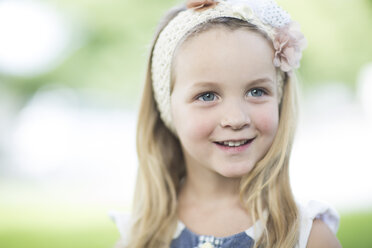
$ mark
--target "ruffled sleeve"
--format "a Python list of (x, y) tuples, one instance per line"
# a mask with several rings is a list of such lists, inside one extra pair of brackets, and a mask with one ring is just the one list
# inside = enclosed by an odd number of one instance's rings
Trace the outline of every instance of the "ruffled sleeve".
[(114, 222), (115, 223), (120, 234), (120, 240), (118, 244), (115, 246), (120, 247), (125, 247), (127, 244), (129, 236), (129, 234), (131, 226), (131, 221), (130, 214), (128, 213), (123, 213), (112, 211), (109, 214), (110, 217)]
[(340, 219), (339, 215), (335, 209), (329, 205), (323, 202), (317, 201), (310, 201), (305, 205), (299, 204), (300, 216), (301, 216), (300, 231), (299, 244), (298, 248), (306, 248), (313, 222), (316, 219), (320, 219), (329, 227), (332, 232), (336, 234), (339, 226), (339, 219)]

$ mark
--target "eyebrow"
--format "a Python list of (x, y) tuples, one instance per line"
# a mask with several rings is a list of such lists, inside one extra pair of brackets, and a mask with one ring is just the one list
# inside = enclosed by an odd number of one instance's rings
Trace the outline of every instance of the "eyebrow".
[[(215, 87), (219, 87), (219, 83), (217, 82), (210, 82), (206, 81), (208, 82), (197, 82), (190, 87), (191, 89), (196, 88), (204, 88)], [(264, 77), (256, 79), (250, 81), (246, 84), (251, 87), (257, 85), (261, 84), (262, 83), (275, 83), (273, 82), (275, 81), (268, 77)]]
[(252, 86), (263, 83), (269, 83), (274, 84), (274, 80), (268, 77), (262, 77), (264, 78), (259, 78), (251, 81), (247, 84), (250, 86)]

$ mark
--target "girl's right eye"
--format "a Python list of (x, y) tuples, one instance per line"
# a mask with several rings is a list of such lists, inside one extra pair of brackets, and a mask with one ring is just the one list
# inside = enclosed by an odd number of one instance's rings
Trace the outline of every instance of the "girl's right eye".
[(197, 99), (201, 101), (212, 101), (216, 100), (216, 96), (215, 94), (211, 92), (206, 92), (208, 93), (205, 93), (199, 96)]

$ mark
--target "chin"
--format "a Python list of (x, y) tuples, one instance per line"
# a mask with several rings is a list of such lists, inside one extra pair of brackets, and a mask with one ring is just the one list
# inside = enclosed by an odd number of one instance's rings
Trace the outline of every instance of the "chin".
[(245, 164), (246, 165), (241, 166), (237, 166), (233, 165), (234, 166), (229, 166), (229, 168), (226, 168), (226, 167), (222, 170), (218, 172), (220, 175), (228, 178), (240, 178), (246, 175), (252, 170), (254, 166)]

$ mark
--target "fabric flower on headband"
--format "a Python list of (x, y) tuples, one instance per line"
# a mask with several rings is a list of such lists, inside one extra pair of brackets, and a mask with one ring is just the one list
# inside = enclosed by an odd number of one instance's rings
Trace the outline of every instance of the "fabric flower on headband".
[(199, 11), (204, 10), (208, 8), (213, 7), (219, 3), (213, 0), (188, 0), (186, 6), (188, 7), (186, 8), (197, 10), (195, 11)]
[(273, 60), (275, 66), (280, 68), (282, 71), (287, 72), (291, 71), (294, 67), (295, 69), (299, 68), (302, 55), (302, 50), (306, 48), (307, 42), (304, 36), (300, 31), (299, 25), (295, 22), (292, 22), (286, 26), (281, 28), (277, 28), (277, 33), (273, 42), (274, 48), (276, 52), (275, 53), (274, 62)]
[[(295, 69), (299, 68), (302, 55), (302, 50), (306, 47), (307, 43), (305, 37), (300, 31), (299, 25), (291, 20), (290, 15), (281, 8), (272, 0), (226, 0), (221, 2), (230, 6), (234, 13), (234, 14), (264, 30), (271, 37), (275, 52), (273, 63), (275, 67), (279, 67), (283, 72), (289, 72)], [(217, 5), (221, 1), (211, 0), (187, 0), (187, 8), (192, 9), (196, 11), (200, 11), (208, 9)], [(272, 28), (268, 28), (264, 25), (268, 25)]]

